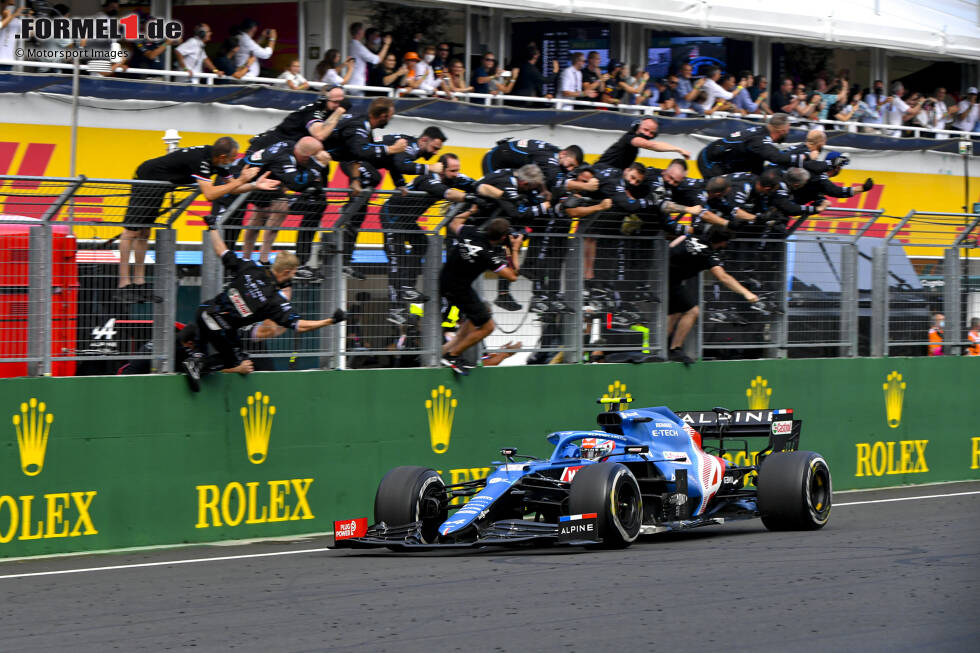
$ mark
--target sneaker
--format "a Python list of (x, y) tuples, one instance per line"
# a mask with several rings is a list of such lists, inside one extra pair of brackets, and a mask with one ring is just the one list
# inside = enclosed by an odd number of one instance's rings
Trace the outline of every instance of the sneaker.
[(429, 297), (423, 294), (413, 287), (411, 286), (402, 286), (399, 291), (399, 300), (411, 303), (423, 303), (428, 301)]
[(441, 364), (449, 368), (456, 373), (465, 376), (469, 374), (468, 368), (463, 360), (458, 356), (453, 356), (443, 355), (441, 359)]
[(389, 310), (386, 320), (394, 325), (401, 326), (407, 323), (408, 319), (408, 311), (403, 307), (396, 307)]
[(116, 304), (125, 304), (136, 303), (137, 299), (137, 294), (134, 292), (135, 286), (131, 284), (116, 289), (110, 296), (110, 301)]
[(186, 375), (187, 382), (189, 387), (192, 392), (200, 392), (200, 382), (202, 361), (200, 355), (194, 355), (184, 360), (183, 365)]
[(300, 281), (307, 281), (312, 283), (316, 283), (322, 280), (322, 275), (318, 269), (305, 265), (298, 267), (293, 279)]
[(365, 280), (366, 276), (349, 265), (343, 267), (343, 274), (349, 278), (357, 280)]
[(150, 302), (155, 303), (162, 303), (163, 299), (159, 296), (152, 293), (152, 288), (146, 283), (141, 284), (132, 284), (130, 287), (132, 290), (135, 303), (146, 303)]
[(516, 311), (521, 309), (521, 306), (513, 297), (510, 292), (504, 292), (498, 294), (497, 298), (495, 299), (494, 304), (508, 311)]
[(670, 361), (683, 363), (686, 367), (695, 363), (695, 361), (691, 358), (681, 349), (670, 349), (668, 360)]
[(533, 313), (542, 314), (550, 312), (550, 303), (548, 295), (537, 294), (532, 296), (530, 305), (528, 310)]

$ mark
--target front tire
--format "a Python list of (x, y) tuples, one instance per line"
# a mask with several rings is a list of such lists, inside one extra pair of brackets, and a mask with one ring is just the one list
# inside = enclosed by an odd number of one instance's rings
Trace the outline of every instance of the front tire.
[(585, 466), (577, 472), (571, 485), (569, 500), (569, 514), (597, 513), (598, 530), (602, 539), (601, 548), (623, 548), (629, 546), (639, 535), (642, 522), (643, 507), (639, 485), (631, 471), (623, 464), (606, 462)]
[(829, 520), (832, 504), (832, 487), (829, 466), (822, 456), (814, 452), (798, 451), (773, 453), (766, 457), (760, 467), (757, 480), (758, 490), (758, 506), (763, 524), (771, 531), (802, 530), (815, 530), (823, 527)]
[(389, 471), (380, 482), (375, 499), (375, 523), (383, 522), (389, 526), (399, 526), (421, 521), (422, 525), (421, 534), (424, 543), (432, 543), (438, 538), (438, 528), (448, 517), (445, 483), (436, 471), (430, 468), (414, 466), (400, 466)]

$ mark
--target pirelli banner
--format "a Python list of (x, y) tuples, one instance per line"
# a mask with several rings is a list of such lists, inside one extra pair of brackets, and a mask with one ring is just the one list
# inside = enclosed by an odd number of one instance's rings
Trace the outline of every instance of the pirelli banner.
[[(980, 404), (974, 398), (979, 361), (967, 358), (753, 361), (700, 363), (689, 368), (676, 364), (513, 367), (477, 369), (465, 379), (444, 370), (380, 370), (214, 375), (199, 394), (189, 394), (182, 378), (174, 376), (0, 379), (0, 404), (6, 426), (0, 429), (0, 557), (328, 532), (336, 518), (371, 514), (376, 483), (390, 467), (406, 464), (432, 466), (451, 483), (486, 477), (501, 447), (516, 447), (521, 453), (545, 457), (552, 452), (544, 437), (551, 431), (595, 426), (598, 397), (630, 395), (635, 406), (666, 405), (676, 410), (749, 409), (744, 419), (767, 421), (767, 411), (791, 407), (803, 422), (800, 448), (821, 452), (830, 463), (835, 489), (867, 488), (980, 478)], [(725, 455), (740, 465), (755, 455), (764, 441)]]

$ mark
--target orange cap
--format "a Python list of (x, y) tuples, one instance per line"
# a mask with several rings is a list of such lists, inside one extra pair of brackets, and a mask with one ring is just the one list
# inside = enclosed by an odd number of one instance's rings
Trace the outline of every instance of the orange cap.
[(419, 56), (416, 52), (412, 51), (408, 51), (410, 52), (406, 52), (403, 58), (406, 60), (414, 60), (419, 61), (421, 60)]

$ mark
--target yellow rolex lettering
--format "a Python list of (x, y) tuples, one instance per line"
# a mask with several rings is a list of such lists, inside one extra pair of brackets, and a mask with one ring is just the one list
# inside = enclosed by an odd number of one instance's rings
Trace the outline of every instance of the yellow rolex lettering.
[(451, 469), (450, 472), (451, 480), (451, 484), (455, 484), (471, 480), (469, 477), (469, 470), (464, 468), (460, 469)]
[(917, 460), (914, 468), (911, 472), (915, 473), (927, 473), (929, 470), (926, 463), (925, 450), (929, 440), (916, 440), (914, 442), (917, 455)]
[(857, 469), (855, 477), (872, 476), (871, 465), (871, 445), (867, 443), (857, 443), (856, 446), (857, 450), (856, 454), (857, 458)]
[[(89, 514), (89, 508), (93, 499), (97, 494), (96, 490), (86, 492), (72, 492), (71, 496), (79, 516), (70, 534), (72, 537), (80, 535), (91, 535), (99, 533), (97, 532)], [(84, 532), (79, 532), (81, 525), (85, 528)]]
[(309, 519), (313, 519), (314, 517), (309, 506), (307, 498), (307, 493), (314, 479), (308, 478), (306, 479), (291, 479), (291, 483), (295, 491), (297, 499), (296, 508), (291, 517), (292, 520)]
[(482, 479), (487, 477), (492, 469), (488, 467), (484, 467), (482, 468), (470, 468), (469, 473), (472, 480)]
[(285, 506), (285, 497), (290, 493), (289, 486), (290, 484), (288, 480), (277, 480), (275, 481), (269, 481), (269, 522), (274, 522), (285, 521), (289, 519), (289, 513)]
[(876, 476), (881, 476), (885, 474), (887, 467), (887, 452), (885, 443), (879, 441), (874, 444), (872, 448), (872, 464), (873, 474)]
[(895, 453), (894, 448), (895, 442), (889, 441), (887, 444), (887, 469), (886, 474), (898, 474), (903, 473), (903, 469), (895, 469), (894, 465), (895, 461)]
[[(226, 525), (231, 526), (236, 526), (243, 520), (246, 509), (246, 505), (245, 492), (243, 486), (237, 482), (232, 482), (226, 486), (222, 494), (221, 507), (221, 512)], [(236, 494), (237, 511), (233, 516), (230, 509), (231, 497), (232, 493)]]
[(37, 521), (37, 533), (31, 533), (30, 529), (34, 522), (32, 520), (32, 504), (34, 497), (33, 495), (25, 495), (19, 497), (21, 502), (21, 509), (22, 525), (21, 534), (18, 539), (23, 540), (41, 539), (43, 536), (43, 520)]
[(980, 437), (971, 438), (972, 449), (972, 453), (971, 457), (972, 463), (970, 469), (980, 469)]
[(901, 457), (899, 466), (902, 473), (908, 473), (912, 471), (911, 463), (913, 450), (915, 445), (913, 441), (901, 441), (900, 444)]
[(258, 503), (257, 498), (259, 482), (249, 482), (245, 484), (248, 488), (248, 518), (245, 524), (264, 523), (268, 521), (268, 506), (263, 506), (259, 517), (256, 516), (256, 508)]
[(54, 538), (67, 537), (69, 534), (69, 526), (68, 522), (64, 520), (64, 509), (70, 506), (70, 495), (67, 493), (57, 493), (53, 494), (46, 494), (47, 510), (46, 530), (44, 536), (46, 538)]
[(200, 485), (196, 487), (198, 494), (198, 520), (194, 528), (206, 528), (212, 526), (222, 526), (219, 515), (219, 507), (220, 495), (218, 486), (214, 485)]
[[(5, 533), (0, 530), (0, 543), (5, 543), (9, 542), (15, 537), (19, 521), (19, 512), (17, 503), (12, 496), (4, 495), (0, 497), (0, 513), (1, 515), (5, 505), (9, 515), (9, 520), (7, 529)], [(0, 529), (4, 522), (0, 518)]]

